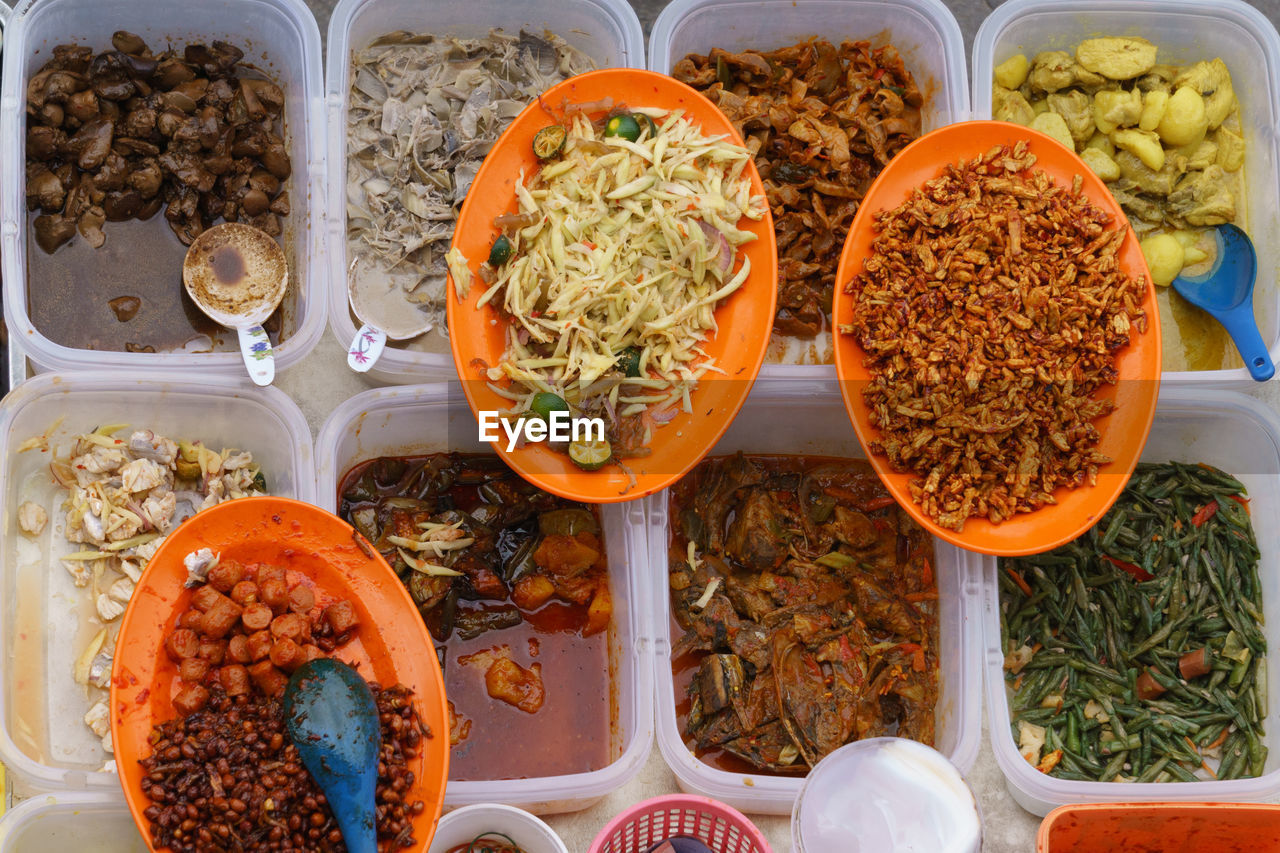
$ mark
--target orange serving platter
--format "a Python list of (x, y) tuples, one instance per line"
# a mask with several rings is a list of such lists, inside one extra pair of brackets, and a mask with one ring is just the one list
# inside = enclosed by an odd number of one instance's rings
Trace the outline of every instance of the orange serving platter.
[(184, 586), (188, 573), (182, 561), (187, 554), (208, 546), (224, 560), (285, 566), (290, 585), (301, 581), (313, 589), (319, 608), (342, 598), (353, 603), (360, 621), (355, 637), (332, 655), (357, 667), (362, 676), (383, 686), (402, 684), (412, 689), (420, 719), (434, 732), (410, 766), (416, 779), (410, 796), (427, 804), (423, 813), (414, 819), (416, 850), (427, 851), (443, 803), (449, 758), (448, 719), (443, 681), (431, 638), (407, 591), (381, 556), (349, 525), (318, 507), (291, 499), (260, 497), (229, 501), (197, 514), (169, 534), (148, 564), (124, 614), (116, 647), (111, 690), (111, 729), (120, 778), (131, 813), (144, 839), (150, 841), (149, 824), (142, 813), (149, 804), (141, 789), (142, 772), (138, 760), (150, 754), (148, 738), (154, 724), (176, 718), (172, 700), (178, 689), (177, 668), (164, 651), (164, 639), (175, 629), (179, 615), (187, 609), (193, 591)]
[[(907, 482), (915, 475), (893, 471), (884, 455), (869, 454), (871, 464), (896, 500), (931, 533), (962, 548), (989, 554), (1012, 556), (1043, 552), (1075, 539), (1097, 523), (1122, 492), (1139, 459), (1152, 424), (1161, 374), (1161, 340), (1154, 288), (1137, 239), (1130, 230), (1120, 254), (1121, 268), (1132, 277), (1144, 276), (1149, 283), (1142, 305), (1149, 325), (1145, 334), (1136, 334), (1115, 359), (1120, 381), (1097, 392), (1099, 397), (1115, 400), (1115, 411), (1095, 421), (1101, 437), (1097, 450), (1115, 461), (1100, 468), (1097, 485), (1055, 490), (1056, 503), (996, 524), (982, 518), (969, 518), (962, 533), (941, 527), (926, 516), (910, 495)], [(1083, 190), (1093, 204), (1111, 213), (1117, 223), (1128, 220), (1101, 180), (1076, 154), (1044, 134), (1016, 124), (993, 121), (975, 121), (946, 126), (921, 137), (897, 154), (870, 188), (855, 217), (838, 266), (832, 319), (836, 325), (851, 322), (852, 298), (843, 288), (861, 270), (873, 239), (873, 216), (906, 202), (912, 191), (940, 174), (945, 165), (981, 155), (996, 145), (1028, 141), (1037, 161), (1034, 168), (1045, 171), (1059, 184), (1070, 185), (1076, 175), (1083, 177)], [(864, 448), (877, 436), (861, 391), (871, 377), (863, 362), (865, 353), (851, 335), (835, 334), (835, 364), (845, 405)]]
[[(758, 237), (740, 249), (751, 260), (752, 270), (741, 288), (725, 300), (714, 313), (719, 330), (703, 347), (725, 373), (705, 375), (692, 394), (692, 413), (681, 412), (671, 422), (654, 430), (651, 455), (625, 460), (637, 479), (630, 489), (627, 475), (612, 464), (592, 473), (578, 468), (566, 455), (534, 443), (507, 453), (503, 443), (493, 445), (506, 463), (534, 485), (568, 499), (600, 503), (618, 502), (640, 498), (665, 488), (697, 464), (723, 434), (745, 400), (763, 362), (776, 306), (776, 243), (770, 214), (758, 222), (744, 220), (737, 225)], [(516, 211), (514, 188), (522, 170), (529, 176), (539, 167), (531, 146), (534, 134), (555, 121), (562, 104), (594, 102), (607, 97), (630, 106), (685, 111), (707, 135), (724, 135), (737, 144), (743, 143), (725, 116), (709, 101), (690, 87), (665, 75), (632, 69), (607, 69), (573, 77), (549, 89), (514, 120), (485, 159), (466, 198), (455, 229), (453, 247), (463, 252), (473, 273), (487, 257), (498, 232), (491, 224), (496, 216)], [(468, 298), (459, 303), (451, 281), (446, 309), (454, 362), (472, 412), (507, 410), (512, 403), (485, 385), (484, 368), (498, 364), (505, 348), (506, 323), (490, 305), (478, 310), (475, 305), (485, 289), (482, 282), (473, 281)], [(750, 178), (754, 194), (765, 194), (753, 162), (742, 173)]]

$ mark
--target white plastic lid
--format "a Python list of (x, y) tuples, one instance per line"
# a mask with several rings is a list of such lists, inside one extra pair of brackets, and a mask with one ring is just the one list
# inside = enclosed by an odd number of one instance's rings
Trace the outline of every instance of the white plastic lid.
[(792, 837), (795, 853), (815, 853), (838, 850), (848, 853), (978, 853), (981, 847), (981, 824), (977, 803), (959, 771), (939, 752), (915, 741), (888, 737), (856, 741), (830, 753), (810, 772), (793, 809)]

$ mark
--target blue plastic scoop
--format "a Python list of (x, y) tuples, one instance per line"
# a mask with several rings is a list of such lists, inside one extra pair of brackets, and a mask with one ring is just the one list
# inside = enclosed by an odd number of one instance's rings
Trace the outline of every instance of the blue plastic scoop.
[(1252, 305), (1252, 297), (1257, 271), (1256, 253), (1250, 239), (1242, 229), (1230, 224), (1225, 224), (1215, 228), (1216, 255), (1212, 268), (1204, 275), (1193, 277), (1178, 276), (1171, 284), (1180, 295), (1218, 320), (1232, 338), (1251, 376), (1259, 382), (1273, 378), (1275, 368), (1258, 328)]
[(377, 853), (375, 799), (381, 728), (375, 700), (364, 679), (350, 666), (331, 658), (318, 658), (305, 664), (292, 675), (283, 698), (287, 734), (298, 750), (302, 762), (325, 794), (350, 853)]

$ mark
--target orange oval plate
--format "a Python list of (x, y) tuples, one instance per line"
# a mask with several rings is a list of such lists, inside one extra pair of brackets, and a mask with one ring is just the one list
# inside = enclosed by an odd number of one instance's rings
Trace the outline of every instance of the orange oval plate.
[[(761, 366), (771, 330), (776, 302), (776, 245), (771, 214), (756, 223), (745, 219), (738, 225), (759, 238), (741, 247), (753, 266), (745, 284), (715, 310), (719, 331), (702, 346), (725, 373), (705, 376), (692, 394), (692, 413), (682, 412), (666, 425), (654, 430), (649, 456), (625, 460), (638, 481), (629, 489), (627, 476), (612, 465), (591, 473), (578, 468), (567, 456), (535, 443), (507, 453), (504, 441), (494, 445), (498, 453), (518, 474), (541, 488), (569, 499), (602, 504), (637, 499), (665, 488), (697, 464), (723, 434), (745, 400)], [(529, 176), (539, 167), (531, 145), (536, 132), (556, 120), (543, 108), (610, 98), (630, 106), (682, 110), (708, 135), (724, 135), (741, 146), (742, 141), (725, 116), (708, 100), (691, 88), (665, 75), (632, 69), (608, 69), (575, 76), (549, 89), (514, 120), (485, 159), (467, 195), (454, 231), (453, 246), (463, 252), (473, 273), (487, 257), (498, 232), (491, 224), (496, 216), (516, 211), (515, 184), (522, 169)], [(476, 309), (484, 284), (474, 281), (467, 299), (459, 303), (450, 279), (447, 300), (447, 317), (454, 362), (472, 412), (506, 410), (511, 402), (491, 391), (478, 365), (498, 365), (505, 348), (506, 324), (493, 308)], [(743, 172), (751, 179), (754, 195), (765, 191), (753, 163)]]
[[(871, 464), (899, 504), (931, 533), (962, 548), (988, 554), (1012, 556), (1044, 552), (1079, 537), (1100, 519), (1121, 493), (1137, 463), (1149, 433), (1159, 389), (1161, 366), (1161, 342), (1154, 287), (1149, 284), (1142, 305), (1148, 320), (1147, 332), (1134, 337), (1115, 359), (1120, 381), (1097, 392), (1099, 397), (1115, 400), (1116, 410), (1096, 421), (1101, 437), (1097, 450), (1115, 460), (1100, 469), (1096, 486), (1055, 490), (1056, 503), (994, 525), (984, 518), (969, 518), (961, 533), (941, 527), (927, 517), (912, 499), (907, 485), (913, 475), (892, 471), (885, 456), (869, 454)], [(921, 137), (896, 155), (870, 188), (855, 217), (840, 260), (833, 310), (835, 323), (844, 324), (851, 321), (852, 300), (843, 287), (863, 266), (873, 239), (873, 215), (903, 204), (914, 190), (940, 174), (946, 165), (978, 156), (995, 146), (1026, 140), (1037, 159), (1035, 168), (1045, 171), (1057, 183), (1069, 186), (1076, 175), (1082, 175), (1084, 191), (1090, 201), (1123, 223), (1128, 220), (1101, 180), (1076, 154), (1044, 134), (1016, 124), (993, 121), (974, 121), (947, 126)], [(845, 405), (864, 449), (880, 433), (873, 427), (861, 392), (871, 375), (862, 363), (866, 354), (851, 335), (835, 335), (835, 364)], [(1129, 276), (1151, 279), (1137, 239), (1130, 230), (1121, 251), (1121, 267)]]
[(150, 754), (148, 737), (154, 725), (177, 717), (172, 701), (178, 686), (177, 670), (162, 645), (189, 604), (192, 590), (183, 587), (188, 574), (183, 562), (186, 555), (205, 546), (229, 560), (285, 566), (289, 583), (303, 582), (314, 590), (318, 607), (343, 598), (353, 603), (361, 621), (355, 637), (334, 654), (357, 668), (364, 677), (385, 686), (403, 684), (411, 689), (421, 719), (434, 733), (410, 768), (416, 776), (412, 796), (427, 805), (415, 822), (416, 851), (428, 848), (443, 802), (449, 759), (448, 722), (444, 686), (431, 638), (410, 596), (387, 563), (344, 521), (312, 505), (290, 499), (262, 497), (229, 501), (199, 513), (169, 535), (148, 564), (124, 615), (116, 647), (111, 690), (111, 729), (121, 782), (132, 815), (144, 838), (150, 843), (149, 823), (142, 814), (150, 803), (141, 790), (142, 771), (138, 760)]

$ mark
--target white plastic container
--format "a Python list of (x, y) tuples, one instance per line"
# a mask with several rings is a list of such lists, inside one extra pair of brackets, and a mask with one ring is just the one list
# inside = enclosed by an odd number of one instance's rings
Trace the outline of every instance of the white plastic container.
[[(670, 655), (673, 643), (666, 556), (669, 548), (668, 490), (647, 497), (649, 556), (648, 575), (652, 584), (656, 698), (658, 746), (683, 791), (717, 799), (747, 813), (789, 815), (802, 786), (803, 778), (725, 772), (700, 761), (685, 744), (677, 725)], [(970, 769), (979, 751), (981, 720), (981, 636), (978, 619), (983, 580), (971, 571), (963, 551), (935, 539), (935, 570), (940, 600), (940, 690), (936, 713), (936, 748), (964, 773)], [(835, 383), (772, 380), (760, 380), (730, 428), (711, 452), (708, 458), (736, 453), (777, 454), (865, 458), (845, 412)]]
[(936, 750), (915, 741), (897, 737), (880, 737), (851, 742), (827, 755), (809, 773), (796, 800), (791, 821), (792, 853), (826, 853), (833, 850), (904, 851), (928, 851), (932, 853), (980, 853), (982, 845), (981, 816), (975, 796), (955, 766)]
[[(820, 36), (837, 45), (844, 40), (869, 40), (874, 47), (890, 43), (898, 50), (926, 100), (921, 114), (924, 132), (970, 118), (970, 109), (964, 40), (953, 14), (941, 0), (729, 0), (673, 0), (656, 19), (649, 40), (649, 69), (669, 74), (676, 62), (692, 52), (705, 55), (715, 46), (734, 52), (749, 49), (772, 50)], [(764, 364), (760, 377), (827, 379), (835, 376), (834, 365)]]
[[(1280, 554), (1280, 415), (1254, 398), (1230, 392), (1183, 388), (1164, 388), (1141, 462), (1209, 463), (1238, 478), (1248, 489), (1250, 515), (1261, 554), (1260, 576), (1263, 586), (1264, 631), (1268, 641), (1267, 680), (1275, 685), (1280, 675), (1280, 575), (1275, 570)], [(987, 708), (993, 752), (1013, 797), (1025, 809), (1041, 817), (1059, 805), (1104, 802), (1248, 802), (1270, 800), (1280, 794), (1280, 715), (1274, 701), (1264, 723), (1264, 743), (1270, 750), (1261, 778), (1187, 783), (1108, 783), (1062, 780), (1040, 772), (1019, 755), (1010, 730), (1010, 713), (1004, 676), (998, 603), (997, 559), (974, 554), (969, 556), (985, 577), (983, 611)]]
[[(446, 807), (481, 803), (506, 803), (541, 815), (585, 809), (635, 776), (649, 756), (653, 735), (653, 710), (649, 594), (643, 571), (646, 566), (643, 506), (642, 502), (602, 505), (600, 513), (612, 587), (614, 613), (608, 636), (610, 668), (614, 686), (611, 764), (596, 771), (558, 776), (506, 780), (449, 782), (445, 796)], [(335, 408), (317, 437), (319, 506), (337, 512), (339, 479), (357, 463), (380, 456), (451, 452), (492, 453), (492, 448), (478, 442), (475, 422), (456, 385), (435, 384), (371, 390), (357, 395)]]
[[(234, 334), (225, 335), (227, 351), (201, 354), (109, 352), (75, 348), (53, 342), (34, 326), (27, 309), (27, 240), (25, 190), (25, 94), (29, 78), (48, 59), (53, 46), (74, 41), (98, 51), (109, 48), (112, 33), (122, 28), (139, 34), (154, 48), (222, 38), (246, 51), (244, 61), (262, 68), (285, 91), (285, 136), (293, 171), (287, 185), (292, 210), (284, 222), (284, 244), (292, 281), (282, 306), (284, 339), (274, 351), (278, 371), (296, 364), (317, 344), (325, 325), (323, 216), (324, 200), (320, 37), (315, 20), (303, 0), (223, 0), (217, 3), (185, 2), (146, 3), (133, 0), (27, 0), (17, 7), (5, 35), (2, 97), (0, 101), (0, 138), (10, 141), (0, 153), (0, 251), (3, 255), (4, 313), (13, 339), (31, 360), (36, 371), (76, 369), (169, 370), (244, 376), (244, 368)], [(178, 281), (180, 270), (155, 270)]]
[(0, 820), (0, 853), (54, 853), (58, 851), (82, 851), (96, 853), (145, 853), (150, 849), (139, 833), (123, 798), (119, 795), (72, 793), (61, 792), (33, 797), (13, 807)]
[(568, 849), (560, 838), (546, 823), (527, 811), (502, 804), (482, 803), (459, 808), (443, 815), (438, 823), (428, 853), (447, 853), (460, 845), (467, 844), (484, 833), (500, 833), (510, 838), (526, 853), (568, 853)]
[[(1056, 49), (1071, 51), (1083, 39), (1100, 36), (1138, 35), (1159, 46), (1158, 61), (1177, 65), (1221, 57), (1230, 69), (1245, 134), (1246, 150), (1244, 173), (1248, 186), (1244, 221), (1258, 255), (1258, 272), (1253, 301), (1262, 337), (1269, 344), (1272, 360), (1280, 360), (1280, 133), (1280, 38), (1274, 25), (1262, 12), (1241, 0), (1078, 0), (1066, 4), (1055, 0), (1009, 0), (989, 15), (977, 33), (972, 53), (974, 117), (991, 118), (993, 67), (1020, 52), (1030, 59), (1040, 51)], [(1254, 383), (1243, 367), (1231, 370), (1199, 371), (1165, 371), (1162, 381), (1248, 387)]]
[[(352, 52), (362, 50), (380, 36), (399, 30), (472, 38), (483, 37), (496, 27), (515, 34), (523, 28), (538, 33), (548, 29), (591, 58), (598, 68), (623, 67), (644, 68), (644, 35), (633, 7), (624, 0), (461, 0), (343, 0), (333, 10), (328, 29), (326, 75), (328, 143), (328, 185), (334, 202), (328, 208), (328, 292), (330, 328), (344, 350), (352, 343), (359, 326), (348, 305), (346, 211), (346, 126)], [(368, 375), (385, 382), (402, 383), (451, 380), (457, 377), (450, 352), (428, 353), (389, 345)]]
[[(88, 709), (86, 690), (72, 680), (74, 662), (96, 629), (78, 603), (86, 599), (57, 558), (83, 548), (63, 540), (58, 508), (64, 493), (48, 476), (49, 453), (38, 450), (16, 453), (21, 442), (49, 430), (62, 418), (49, 440), (51, 448), (66, 445), (71, 437), (104, 424), (127, 424), (174, 438), (199, 439), (208, 445), (249, 450), (260, 463), (271, 494), (315, 503), (314, 467), (310, 432), (303, 414), (284, 392), (225, 377), (203, 376), (198, 384), (150, 372), (126, 378), (116, 373), (92, 372), (40, 374), (15, 388), (0, 405), (0, 652), (0, 760), (21, 782), (38, 791), (66, 788), (119, 789), (116, 774), (100, 771), (108, 756), (81, 718)], [(42, 505), (49, 514), (49, 524), (35, 540), (17, 531), (17, 506), (27, 499)]]
[[(25, 370), (25, 365), (20, 351), (11, 339), (5, 346), (5, 355), (6, 375), (0, 378), (0, 394), (17, 384), (13, 376), (20, 370)], [(7, 4), (0, 2), (0, 56), (3, 52), (3, 40), (12, 10)], [(0, 324), (4, 324), (3, 315), (3, 303), (0, 299)]]

